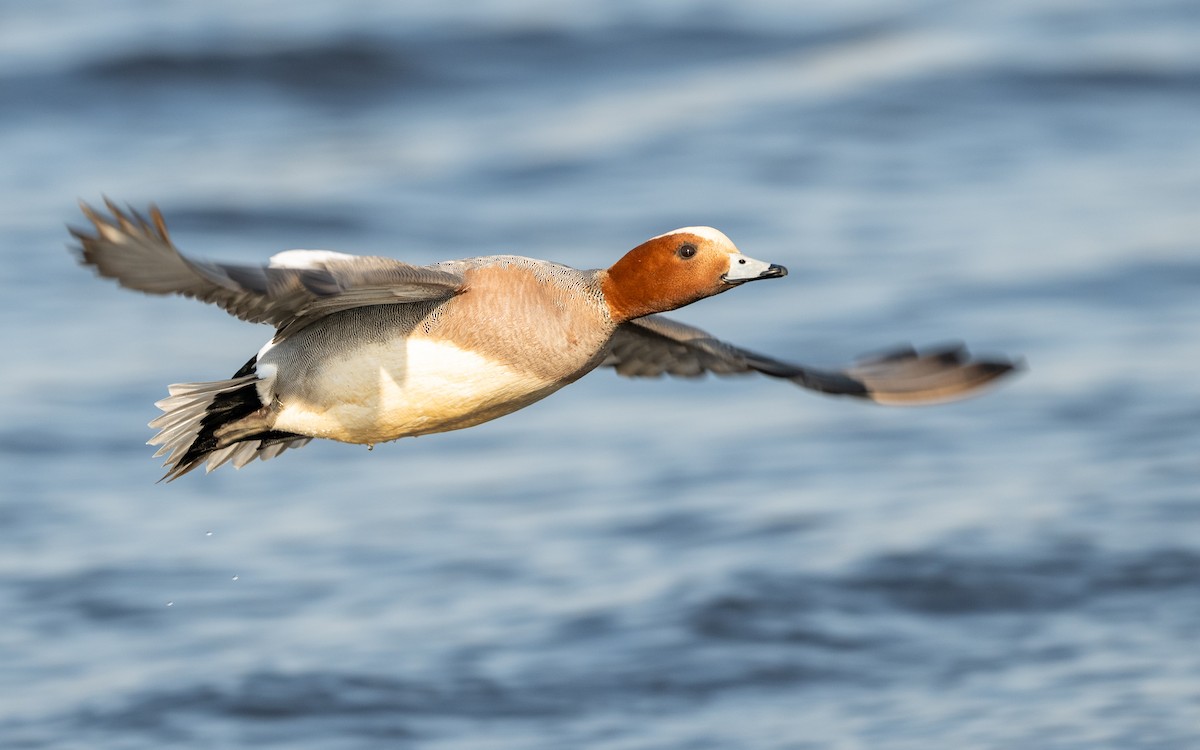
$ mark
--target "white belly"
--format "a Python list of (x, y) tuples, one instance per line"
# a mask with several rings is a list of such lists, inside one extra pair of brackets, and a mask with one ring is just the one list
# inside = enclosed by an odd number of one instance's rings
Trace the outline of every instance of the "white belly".
[(289, 373), (281, 367), (271, 388), (279, 397), (282, 405), (274, 425), (275, 429), (354, 443), (372, 444), (402, 437), (446, 431), (475, 425), (515, 411), (559, 389), (564, 383), (549, 381), (443, 342), (416, 338), (382, 344), (372, 344), (355, 349), (344, 359), (325, 363), (300, 377), (303, 382), (284, 382)]

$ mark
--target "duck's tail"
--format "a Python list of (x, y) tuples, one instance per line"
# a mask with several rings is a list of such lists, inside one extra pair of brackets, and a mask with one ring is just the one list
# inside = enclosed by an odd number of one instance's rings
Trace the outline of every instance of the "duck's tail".
[(275, 457), (288, 447), (299, 447), (310, 441), (310, 437), (273, 430), (267, 419), (258, 388), (259, 379), (255, 371), (256, 358), (252, 358), (232, 379), (217, 381), (169, 385), (169, 396), (155, 403), (164, 413), (148, 424), (160, 430), (147, 444), (160, 446), (155, 456), (169, 455), (164, 465), (168, 470), (161, 480), (171, 481), (204, 463), (208, 472), (230, 460), (237, 469), (256, 458), (264, 460)]

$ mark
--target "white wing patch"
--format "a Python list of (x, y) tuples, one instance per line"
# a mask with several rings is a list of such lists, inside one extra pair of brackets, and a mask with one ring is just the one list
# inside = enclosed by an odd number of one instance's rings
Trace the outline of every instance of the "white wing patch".
[(294, 249), (278, 253), (270, 257), (269, 266), (275, 268), (308, 269), (322, 269), (325, 263), (332, 260), (353, 260), (359, 256), (327, 250), (316, 250)]

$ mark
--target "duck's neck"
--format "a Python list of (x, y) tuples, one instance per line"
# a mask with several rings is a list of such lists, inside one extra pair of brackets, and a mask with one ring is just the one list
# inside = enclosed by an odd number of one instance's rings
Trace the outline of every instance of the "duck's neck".
[(608, 307), (611, 318), (618, 324), (636, 318), (662, 311), (667, 308), (651, 303), (653, 297), (645, 276), (639, 274), (635, 264), (619, 262), (608, 269), (600, 272), (601, 280), (601, 289)]

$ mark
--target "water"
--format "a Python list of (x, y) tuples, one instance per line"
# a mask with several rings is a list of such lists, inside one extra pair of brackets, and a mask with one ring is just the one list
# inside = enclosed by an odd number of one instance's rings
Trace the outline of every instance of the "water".
[[(1, 324), (9, 354), (0, 373), (0, 612), (0, 745), (7, 748), (1014, 748), (1188, 748), (1200, 746), (1200, 246), (1200, 17), (1193, 2), (851, 2), (813, 10), (786, 3), (546, 4), (182, 3), (0, 2)], [(601, 371), (532, 408), (472, 430), (375, 447), (314, 444), (270, 462), (159, 485), (145, 426), (167, 383), (228, 377), (270, 334), (187, 300), (140, 297), (94, 279), (62, 249), (77, 200), (103, 196), (164, 209), (179, 245), (197, 255), (252, 262), (289, 247), (323, 247), (420, 261), (511, 251), (596, 268), (644, 238), (684, 224), (715, 224), (751, 255), (789, 266), (792, 275), (697, 304), (677, 316), (752, 349), (823, 365), (903, 341), (968, 340), (976, 349), (1025, 355), (1031, 370), (988, 397), (943, 409), (893, 410), (822, 398), (758, 379), (630, 382)]]

